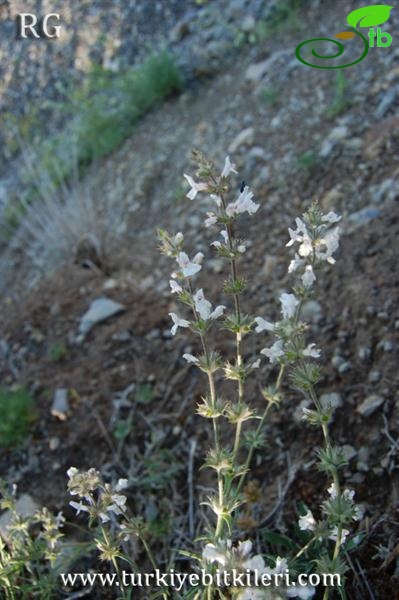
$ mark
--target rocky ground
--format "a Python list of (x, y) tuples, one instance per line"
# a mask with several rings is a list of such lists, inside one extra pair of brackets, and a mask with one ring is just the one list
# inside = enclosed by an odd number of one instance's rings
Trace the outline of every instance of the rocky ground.
[[(109, 262), (87, 270), (87, 262), (72, 249), (69, 263), (22, 295), (15, 287), (3, 298), (1, 316), (1, 370), (3, 383), (24, 382), (34, 394), (38, 414), (28, 441), (17, 451), (4, 451), (0, 459), (0, 473), (39, 503), (56, 510), (66, 509), (65, 472), (70, 465), (102, 468), (107, 477), (130, 475), (129, 501), (133, 510), (144, 513), (153, 523), (153, 537), (160, 544), (190, 544), (187, 519), (187, 466), (193, 439), (196, 445), (195, 466), (199, 466), (208, 444), (208, 432), (193, 410), (203, 391), (203, 381), (180, 357), (194, 343), (185, 333), (171, 339), (168, 313), (175, 308), (168, 291), (169, 263), (158, 255), (155, 227), (184, 231), (191, 247), (209, 253), (210, 234), (201, 229), (203, 207), (184, 198), (182, 172), (192, 172), (189, 156), (195, 146), (221, 164), (229, 152), (240, 171), (236, 189), (245, 178), (261, 205), (257, 218), (244, 222), (242, 235), (251, 241), (242, 265), (249, 282), (245, 311), (271, 318), (278, 314), (278, 294), (289, 286), (287, 227), (316, 198), (325, 210), (333, 209), (343, 214), (343, 237), (337, 264), (322, 275), (317, 301), (305, 306), (312, 337), (323, 349), (323, 377), (318, 387), (320, 394), (333, 394), (337, 406), (332, 431), (335, 441), (345, 446), (349, 462), (345, 475), (365, 513), (358, 530), (366, 533), (363, 543), (352, 557), (348, 598), (395, 598), (398, 581), (398, 448), (399, 414), (397, 369), (399, 318), (397, 269), (399, 148), (398, 127), (399, 54), (396, 47), (377, 49), (355, 67), (345, 70), (346, 93), (338, 97), (335, 73), (302, 67), (293, 54), (297, 43), (320, 30), (319, 22), (340, 24), (337, 6), (325, 9), (322, 4), (300, 14), (303, 31), (282, 30), (270, 41), (243, 47), (208, 79), (195, 81), (184, 93), (141, 120), (133, 136), (117, 152), (87, 174), (112, 202), (123, 203), (127, 228)], [(278, 481), (283, 486), (293, 465), (297, 472), (272, 526), (284, 531), (295, 512), (298, 499), (316, 508), (326, 483), (313, 467), (314, 449), (321, 442), (318, 433), (305, 428), (298, 417), (300, 400), (286, 385), (283, 409), (274, 413), (267, 428), (269, 446), (255, 461), (253, 475), (265, 493), (251, 518), (257, 523), (275, 507)], [(104, 296), (123, 305), (123, 310), (93, 328), (82, 341), (78, 337), (80, 320), (93, 301)], [(190, 41), (200, 36), (193, 20), (182, 21), (174, 30), (176, 49), (188, 60)], [(219, 259), (210, 258), (200, 283), (216, 299), (223, 275)], [(68, 405), (54, 411), (54, 396), (57, 390), (67, 389)], [(133, 424), (125, 439), (115, 434), (121, 418)], [(251, 389), (256, 405), (258, 387), (271, 373), (263, 369)], [(196, 472), (194, 484), (200, 495), (206, 486), (206, 475)], [(52, 347), (61, 343), (66, 350), (58, 361), (52, 358)], [(263, 343), (256, 341), (246, 350), (251, 356)], [(253, 524), (245, 522), (242, 529), (253, 534)], [(229, 9), (239, 11), (239, 3), (227, 2)]]

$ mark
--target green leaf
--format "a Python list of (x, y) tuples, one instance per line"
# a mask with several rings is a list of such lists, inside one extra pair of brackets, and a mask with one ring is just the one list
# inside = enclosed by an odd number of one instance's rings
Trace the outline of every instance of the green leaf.
[(277, 546), (281, 546), (286, 547), (292, 550), (296, 550), (297, 546), (291, 539), (285, 536), (275, 532), (271, 531), (264, 531), (262, 534), (264, 539), (271, 544)]
[(360, 8), (353, 11), (348, 15), (347, 20), (350, 26), (355, 28), (358, 27), (370, 28), (376, 26), (384, 24), (389, 19), (391, 10), (394, 6), (384, 5), (374, 5)]

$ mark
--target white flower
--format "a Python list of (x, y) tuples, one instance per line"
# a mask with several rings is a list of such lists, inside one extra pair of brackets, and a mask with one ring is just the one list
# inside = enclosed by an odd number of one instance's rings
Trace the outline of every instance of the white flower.
[(327, 491), (332, 499), (336, 498), (337, 497), (337, 493), (336, 486), (334, 482), (332, 482)]
[(311, 531), (315, 530), (316, 522), (312, 513), (309, 509), (307, 513), (299, 518), (299, 528), (303, 531)]
[(300, 258), (298, 254), (295, 254), (295, 258), (292, 260), (291, 261), (289, 265), (288, 272), (289, 273), (295, 272), (298, 268), (301, 268), (304, 263), (304, 261)]
[(197, 263), (199, 263), (198, 259), (195, 259), (199, 256), (194, 257), (193, 261), (191, 262), (188, 256), (185, 252), (180, 252), (178, 256), (177, 261), (182, 271), (184, 277), (191, 277), (197, 273), (201, 270), (201, 265)]
[(260, 366), (260, 359), (258, 359), (252, 363), (251, 368), (254, 369), (258, 369)]
[(111, 496), (112, 502), (107, 508), (108, 511), (113, 513), (117, 515), (124, 514), (122, 513), (127, 510), (125, 505), (127, 500), (126, 496), (118, 494), (112, 494)]
[(310, 343), (303, 351), (303, 355), (309, 357), (315, 358), (319, 358), (320, 356), (320, 350), (316, 349), (314, 343)]
[(273, 344), (274, 345), (269, 348), (265, 348), (261, 350), (261, 354), (263, 354), (269, 359), (272, 364), (276, 362), (279, 357), (284, 356), (283, 345), (283, 344), (282, 340), (279, 340)]
[(241, 244), (237, 246), (237, 251), (242, 254), (246, 252), (246, 248), (245, 244)]
[(256, 317), (254, 320), (257, 324), (257, 328), (256, 326), (255, 330), (256, 333), (260, 333), (264, 331), (274, 331), (275, 327), (276, 326), (272, 323), (260, 317)]
[(217, 216), (215, 213), (211, 212), (207, 212), (207, 218), (204, 223), (206, 228), (208, 228), (216, 224), (218, 220)]
[(324, 222), (325, 222), (333, 224), (341, 220), (341, 216), (337, 215), (335, 212), (331, 211), (327, 214), (322, 216), (321, 220)]
[(311, 238), (306, 234), (305, 234), (302, 239), (302, 243), (300, 244), (299, 249), (298, 251), (300, 256), (305, 257), (307, 257), (311, 255), (313, 251), (313, 244)]
[(259, 208), (260, 205), (252, 201), (253, 193), (249, 189), (247, 185), (239, 196), (237, 200), (233, 203), (229, 203), (226, 209), (226, 213), (228, 216), (232, 216), (246, 212), (251, 215), (255, 213)]
[(278, 556), (276, 559), (276, 563), (274, 569), (272, 569), (272, 573), (274, 574), (285, 573), (288, 571), (288, 563), (286, 559)]
[(169, 313), (169, 315), (172, 319), (174, 323), (174, 324), (171, 330), (172, 335), (175, 335), (177, 331), (178, 327), (186, 328), (190, 326), (190, 322), (184, 319), (180, 318), (174, 313), (172, 312), (173, 313)]
[[(331, 255), (338, 249), (339, 245), (340, 229), (338, 227), (326, 233), (323, 239), (318, 240), (317, 244), (316, 253), (318, 259), (325, 260), (331, 264), (335, 264), (335, 260)], [(320, 250), (320, 246), (325, 246), (325, 250)]]
[(118, 481), (115, 488), (116, 491), (122, 491), (122, 490), (127, 488), (129, 484), (129, 483), (128, 479), (124, 478), (122, 478), (118, 480)]
[(225, 161), (224, 167), (220, 176), (225, 178), (229, 176), (231, 172), (237, 174), (237, 170), (235, 169), (235, 165), (231, 163), (229, 156), (226, 156)]
[(221, 316), (222, 316), (226, 307), (224, 305), (220, 305), (215, 308), (215, 309), (210, 315), (210, 319), (213, 320), (215, 320)]
[(77, 515), (81, 514), (79, 513), (82, 512), (89, 512), (89, 508), (81, 502), (70, 501), (69, 504), (77, 511)]
[(313, 284), (316, 279), (313, 269), (311, 265), (307, 265), (305, 271), (305, 272), (302, 276), (302, 280), (303, 284), (306, 288), (310, 288)]
[(187, 197), (192, 200), (194, 200), (199, 192), (206, 190), (208, 188), (207, 184), (199, 182), (199, 183), (194, 181), (194, 179), (190, 176), (186, 174), (184, 174), (184, 176), (191, 188), (189, 192), (187, 193)]
[(220, 317), (223, 313), (226, 307), (222, 305), (218, 306), (212, 313), (212, 306), (210, 302), (204, 298), (204, 294), (202, 289), (200, 289), (194, 294), (193, 298), (195, 306), (195, 309), (199, 314), (201, 318), (206, 321), (210, 319), (214, 320)]
[(239, 592), (237, 596), (237, 600), (265, 600), (266, 598), (270, 598), (266, 591), (263, 591), (256, 588), (244, 588), (243, 590)]
[(212, 309), (212, 305), (209, 301), (205, 299), (204, 294), (202, 289), (200, 289), (194, 294), (193, 298), (195, 306), (195, 309), (203, 320), (208, 320)]
[(70, 467), (67, 471), (67, 475), (70, 479), (75, 476), (78, 472), (78, 469), (74, 467)]
[(308, 600), (314, 596), (316, 590), (312, 585), (300, 586), (295, 584), (286, 589), (286, 593), (288, 598), (300, 598), (300, 600)]
[(184, 239), (183, 233), (179, 232), (173, 237), (173, 239), (172, 240), (175, 246), (181, 243)]
[(293, 317), (295, 314), (296, 308), (300, 302), (298, 301), (294, 294), (283, 293), (280, 298), (281, 305), (282, 309), (283, 318), (286, 319)]
[(223, 238), (225, 244), (227, 245), (228, 243), (228, 234), (226, 230), (222, 230), (220, 233), (220, 234)]
[(197, 252), (193, 259), (193, 263), (198, 264), (196, 265), (201, 265), (204, 258), (204, 254), (201, 252)]
[[(329, 539), (333, 541), (337, 541), (338, 535), (338, 528), (336, 525), (331, 531), (330, 536), (329, 534)], [(341, 544), (345, 544), (346, 539), (350, 532), (346, 529), (342, 529), (341, 534), (341, 538), (340, 540)]]
[(199, 359), (193, 355), (188, 353), (184, 353), (186, 354), (183, 354), (183, 358), (189, 363), (197, 364), (199, 363)]
[(210, 244), (210, 245), (216, 247), (214, 248), (220, 249), (222, 245), (220, 241), (215, 241)]
[(181, 293), (183, 290), (181, 286), (175, 281), (174, 280), (170, 280), (169, 283), (171, 289), (171, 293)]
[(302, 242), (304, 237), (305, 236), (309, 237), (307, 230), (306, 225), (300, 218), (296, 218), (295, 223), (296, 221), (297, 229), (293, 230), (289, 227), (288, 230), (290, 237), (290, 241), (285, 245), (288, 247), (292, 246), (296, 242)]
[(218, 547), (211, 543), (208, 543), (203, 550), (202, 555), (203, 559), (204, 559), (212, 564), (212, 563), (216, 562), (222, 566), (226, 566), (228, 562), (229, 557), (227, 556), (226, 551)]
[(219, 195), (211, 194), (210, 196), (212, 200), (216, 203), (217, 207), (220, 208), (222, 204), (222, 200), (220, 196)]

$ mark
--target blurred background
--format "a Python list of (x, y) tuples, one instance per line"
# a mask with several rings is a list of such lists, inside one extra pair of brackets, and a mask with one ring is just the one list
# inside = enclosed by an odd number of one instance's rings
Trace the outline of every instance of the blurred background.
[[(333, 438), (345, 447), (349, 463), (344, 476), (366, 513), (359, 527), (365, 537), (353, 559), (349, 598), (391, 598), (398, 580), (398, 338), (399, 326), (397, 249), (398, 237), (399, 51), (395, 36), (399, 17), (394, 9), (383, 28), (394, 37), (390, 48), (371, 48), (366, 58), (350, 68), (327, 70), (305, 67), (295, 56), (296, 46), (312, 37), (333, 37), (344, 30), (347, 14), (363, 4), (292, 0), (142, 1), (0, 1), (0, 374), (0, 477), (16, 484), (29, 503), (69, 513), (65, 471), (71, 466), (100, 468), (106, 478), (129, 477), (131, 509), (145, 515), (160, 553), (172, 544), (190, 545), (187, 517), (187, 462), (195, 439), (195, 466), (200, 466), (209, 434), (194, 412), (205, 382), (180, 357), (194, 348), (188, 335), (171, 339), (168, 313), (175, 308), (168, 291), (169, 266), (157, 251), (156, 228), (184, 231), (191, 249), (209, 254), (210, 235), (201, 228), (205, 201), (189, 202), (183, 172), (194, 173), (189, 154), (196, 147), (221, 167), (227, 153), (238, 168), (237, 191), (244, 179), (262, 205), (255, 222), (244, 223), (243, 236), (251, 240), (242, 264), (249, 281), (246, 312), (272, 318), (278, 314), (278, 294), (288, 288), (287, 226), (314, 201), (343, 215), (343, 238), (337, 264), (323, 275), (318, 298), (305, 306), (313, 337), (323, 349), (323, 377), (318, 390), (336, 404)], [(253, 478), (261, 491), (251, 514), (243, 515), (242, 531), (248, 535), (274, 506), (280, 485), (296, 462), (297, 470), (274, 526), (284, 531), (292, 520), (298, 498), (312, 507), (324, 491), (325, 483), (312, 469), (313, 447), (321, 443), (317, 432), (304, 428), (299, 416), (300, 399), (287, 387), (284, 414), (275, 412), (267, 429), (269, 445), (257, 458)], [(16, 17), (19, 12), (60, 13), (61, 37), (50, 39), (16, 39)], [(211, 256), (200, 283), (211, 297), (225, 277), (221, 260)], [(346, 53), (335, 64), (360, 56), (364, 46), (356, 39), (345, 42)], [(199, 496), (207, 483), (203, 472), (194, 481)], [(262, 385), (270, 372), (266, 367), (258, 376)], [(257, 384), (253, 384), (254, 404), (259, 403)], [(253, 341), (249, 354), (259, 350)], [(198, 513), (198, 532), (204, 523)]]

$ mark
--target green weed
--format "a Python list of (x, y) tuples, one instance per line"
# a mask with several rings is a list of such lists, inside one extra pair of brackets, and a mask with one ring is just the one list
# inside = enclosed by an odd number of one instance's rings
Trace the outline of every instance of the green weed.
[(22, 387), (13, 390), (5, 387), (0, 387), (0, 446), (5, 447), (14, 447), (19, 445), (27, 435), (31, 423), (35, 417), (33, 402), (32, 398), (27, 390)]

